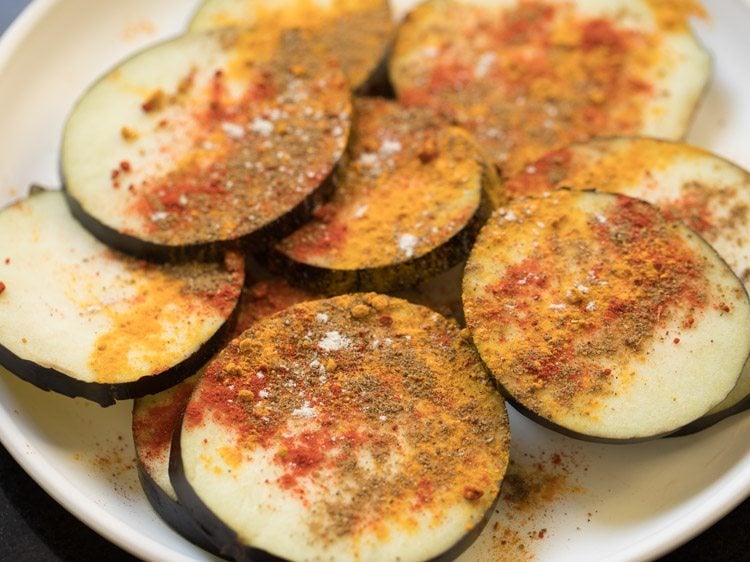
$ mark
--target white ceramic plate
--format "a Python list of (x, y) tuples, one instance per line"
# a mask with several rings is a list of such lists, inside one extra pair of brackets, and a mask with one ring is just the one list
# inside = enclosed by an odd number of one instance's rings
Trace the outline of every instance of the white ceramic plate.
[[(612, 446), (581, 443), (546, 431), (512, 412), (513, 454), (517, 471), (544, 485), (531, 495), (536, 500), (500, 509), (489, 529), (462, 559), (467, 560), (589, 560), (645, 560), (659, 556), (703, 530), (750, 494), (750, 413), (738, 415), (698, 435), (637, 445)], [(118, 60), (145, 45), (181, 32), (195, 7), (195, 0), (132, 0), (124, 2), (93, 0), (36, 0), (14, 24), (0, 43), (0, 205), (24, 195), (30, 183), (59, 187), (57, 163), (60, 136), (66, 114), (86, 86)], [(130, 402), (106, 410), (89, 403), (41, 392), (5, 372), (0, 373), (0, 439), (29, 474), (70, 511), (102, 535), (145, 560), (184, 561), (211, 560), (208, 555), (180, 538), (158, 519), (143, 496), (135, 474), (130, 429)], [(705, 0), (712, 22), (698, 24), (699, 35), (716, 57), (713, 83), (695, 121), (690, 140), (750, 168), (750, 80), (745, 59), (750, 51), (750, 9), (739, 0)], [(415, 3), (401, 0), (399, 8)]]

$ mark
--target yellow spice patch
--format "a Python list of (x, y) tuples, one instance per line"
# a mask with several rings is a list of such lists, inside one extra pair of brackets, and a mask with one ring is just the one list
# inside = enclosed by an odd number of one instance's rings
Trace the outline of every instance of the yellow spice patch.
[(337, 190), (331, 203), (324, 208), (322, 216), (283, 241), (280, 249), (297, 261), (336, 269), (349, 270), (391, 265), (419, 257), (442, 245), (464, 228), (479, 207), (485, 166), (480, 151), (470, 136), (459, 128), (444, 126), (431, 111), (408, 110), (382, 100), (360, 100), (355, 109), (354, 139), (349, 147), (347, 164), (340, 169), (337, 179)]
[[(448, 239), (460, 229), (471, 217), (478, 206), (481, 181), (481, 166), (470, 153), (471, 145), (466, 142), (464, 154), (457, 153), (448, 158), (441, 158), (431, 170), (426, 174), (417, 167), (418, 160), (398, 170), (400, 177), (388, 176), (371, 192), (360, 198), (355, 194), (345, 204), (349, 212), (354, 215), (363, 205), (368, 207), (362, 218), (349, 221), (346, 235), (342, 247), (335, 252), (334, 264), (341, 269), (355, 269), (367, 263), (366, 255), (376, 253), (383, 262), (397, 262), (421, 255)], [(443, 150), (448, 148), (444, 137), (440, 143)], [(404, 242), (412, 237), (416, 240), (413, 245)], [(451, 202), (455, 202), (454, 209), (450, 209)], [(430, 212), (431, 208), (443, 212)], [(454, 142), (452, 148), (458, 147)]]
[(239, 467), (243, 459), (243, 457), (240, 451), (237, 447), (224, 446), (219, 448), (218, 452), (222, 459), (230, 468), (235, 469)]
[(321, 2), (314, 0), (300, 0), (288, 1), (281, 7), (272, 8), (254, 0), (246, 0), (244, 7), (244, 12), (240, 17), (227, 11), (223, 12), (218, 12), (212, 16), (212, 23), (215, 27), (244, 26), (250, 24), (258, 28), (291, 28), (295, 27), (310, 28), (323, 28), (346, 13), (373, 10), (383, 5), (382, 0), (331, 0), (327, 7)]
[[(117, 382), (121, 380), (131, 380), (133, 372), (149, 375), (163, 371), (190, 355), (193, 349), (187, 349), (178, 342), (201, 341), (202, 326), (200, 322), (185, 323), (185, 318), (189, 315), (190, 305), (182, 295), (185, 285), (185, 281), (153, 271), (147, 280), (136, 282), (133, 291), (134, 297), (107, 306), (102, 309), (111, 322), (110, 328), (98, 337), (89, 360), (89, 366), (96, 375), (98, 382)], [(174, 326), (180, 326), (178, 337), (175, 332)]]
[[(310, 33), (310, 47), (321, 57), (329, 51), (335, 52), (354, 87), (359, 86), (370, 74), (385, 46), (392, 24), (388, 2), (383, 0), (332, 0), (329, 5), (321, 5), (313, 0), (302, 0), (290, 1), (281, 6), (270, 7), (258, 2), (248, 0), (241, 10), (209, 11), (209, 16), (204, 19), (199, 17), (197, 27), (201, 29), (242, 28), (252, 28), (252, 36), (262, 33), (275, 38), (289, 29), (300, 29)], [(264, 57), (273, 53), (264, 50)]]
[(646, 0), (653, 11), (658, 23), (660, 27), (671, 32), (683, 31), (688, 29), (688, 20), (691, 16), (706, 19), (709, 15), (699, 0)]
[[(589, 417), (596, 418), (601, 398), (622, 390), (634, 380), (631, 362), (643, 360), (651, 342), (660, 337), (666, 322), (679, 322), (684, 330), (690, 329), (712, 296), (702, 271), (704, 266), (699, 256), (661, 217), (657, 209), (637, 200), (607, 195), (557, 191), (547, 199), (520, 200), (496, 216), (490, 228), (485, 229), (466, 270), (468, 278), (483, 280), (465, 299), (467, 320), (485, 362), (506, 388), (527, 406), (547, 416), (585, 403)], [(476, 273), (481, 264), (491, 262), (502, 265), (499, 274)], [(585, 207), (595, 202), (599, 207)]]
[(676, 143), (656, 142), (626, 142), (622, 146), (606, 152), (601, 157), (591, 161), (577, 159), (575, 149), (572, 149), (573, 161), (564, 181), (565, 185), (578, 186), (601, 186), (602, 190), (619, 192), (630, 186), (637, 185), (643, 181), (648, 173), (665, 170), (675, 163), (677, 158), (685, 154), (685, 147)]

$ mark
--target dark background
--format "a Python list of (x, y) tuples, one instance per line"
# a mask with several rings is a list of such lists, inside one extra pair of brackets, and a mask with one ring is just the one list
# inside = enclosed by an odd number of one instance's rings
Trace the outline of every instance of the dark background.
[[(113, 545), (85, 526), (47, 495), (19, 466), (4, 448), (0, 445), (0, 560), (18, 562), (45, 562), (103, 560), (110, 562), (132, 561), (137, 560)], [(750, 501), (746, 499), (739, 507), (695, 539), (660, 560), (664, 562), (679, 562), (687, 560), (694, 562), (712, 561), (723, 562), (749, 562), (750, 557)], [(8, 25), (30, 0), (0, 0), (0, 34)]]

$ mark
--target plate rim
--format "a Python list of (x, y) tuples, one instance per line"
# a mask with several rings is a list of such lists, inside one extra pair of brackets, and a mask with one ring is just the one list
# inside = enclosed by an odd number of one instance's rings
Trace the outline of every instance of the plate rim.
[[(133, 555), (146, 560), (188, 562), (195, 560), (139, 532), (84, 495), (50, 464), (46, 457), (28, 441), (12, 415), (23, 416), (21, 412), (8, 410), (0, 403), (0, 441), (23, 470), (57, 502), (76, 518), (106, 539)], [(750, 446), (741, 459), (718, 479), (692, 496), (691, 501), (703, 495), (699, 509), (693, 509), (674, 520), (656, 529), (646, 537), (612, 554), (607, 561), (643, 561), (655, 559), (671, 551), (700, 534), (750, 497)], [(31, 0), (0, 37), (0, 76), (27, 38), (49, 11), (63, 0)], [(739, 0), (746, 8), (750, 8), (750, 0)], [(749, 415), (746, 411), (729, 418)]]

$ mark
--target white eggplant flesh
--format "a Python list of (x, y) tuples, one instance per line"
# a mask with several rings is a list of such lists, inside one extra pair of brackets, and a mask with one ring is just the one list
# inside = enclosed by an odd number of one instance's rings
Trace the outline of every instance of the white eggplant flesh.
[(475, 351), (452, 324), (432, 310), (371, 292), (300, 304), (253, 325), (211, 362), (187, 405), (181, 429), (173, 441), (170, 476), (179, 499), (213, 537), (218, 550), (237, 560), (261, 559), (366, 561), (452, 559), (476, 537), (495, 503), (508, 461), (508, 426), (504, 403), (481, 365)]
[[(680, 220), (697, 232), (712, 246), (750, 291), (750, 173), (736, 165), (703, 149), (682, 143), (642, 137), (621, 137), (578, 143), (546, 155), (506, 182), (505, 187), (509, 197), (540, 195), (561, 187), (584, 190), (589, 189), (623, 194), (645, 200), (657, 206), (668, 220)], [(728, 396), (705, 416), (683, 429), (680, 433), (702, 429), (750, 406), (750, 363), (745, 368), (737, 385)]]
[(148, 264), (111, 250), (93, 238), (70, 214), (61, 192), (38, 192), (0, 212), (0, 279), (4, 288), (0, 294), (0, 361), (8, 370), (40, 387), (71, 396), (83, 396), (104, 405), (162, 390), (192, 374), (216, 351), (234, 313), (244, 281), (244, 259), (237, 254), (228, 254), (224, 262), (189, 262), (173, 265)]
[(225, 30), (187, 35), (147, 48), (115, 67), (82, 95), (69, 117), (63, 134), (61, 164), (65, 192), (74, 215), (100, 239), (124, 252), (151, 259), (169, 259), (174, 256), (199, 254), (239, 241), (256, 250), (271, 238), (291, 231), (309, 219), (315, 202), (330, 189), (329, 177), (348, 140), (351, 107), (349, 87), (338, 63), (324, 53), (313, 54), (303, 33), (292, 30), (279, 35)]
[(719, 256), (700, 236), (679, 222), (667, 222), (657, 208), (639, 200), (609, 193), (557, 190), (538, 198), (521, 198), (497, 212), (481, 232), (464, 272), (463, 297), (466, 321), (481, 356), (509, 397), (527, 414), (562, 432), (587, 439), (616, 442), (639, 441), (669, 434), (698, 419), (720, 403), (737, 384), (750, 351), (750, 303), (744, 286)]

